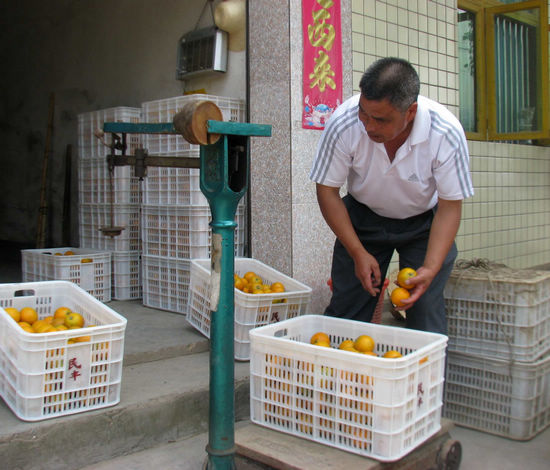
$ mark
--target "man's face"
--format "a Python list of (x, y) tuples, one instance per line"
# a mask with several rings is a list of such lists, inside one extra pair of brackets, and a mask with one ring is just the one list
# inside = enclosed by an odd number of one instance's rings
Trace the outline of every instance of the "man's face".
[(359, 102), (359, 108), (358, 115), (365, 128), (366, 132), (373, 141), (379, 143), (385, 143), (390, 142), (399, 137), (406, 137), (410, 132), (417, 108), (417, 103), (413, 103), (405, 112), (401, 111), (394, 107), (387, 99), (379, 100), (368, 100), (361, 95)]

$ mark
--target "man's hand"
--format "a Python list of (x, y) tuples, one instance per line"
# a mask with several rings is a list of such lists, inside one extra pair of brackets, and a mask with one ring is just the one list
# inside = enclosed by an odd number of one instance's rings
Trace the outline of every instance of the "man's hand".
[(354, 257), (355, 269), (355, 274), (361, 282), (364, 289), (369, 292), (372, 296), (376, 296), (380, 292), (381, 278), (381, 274), (377, 260), (365, 250), (363, 253)]
[(400, 308), (400, 310), (406, 310), (414, 305), (414, 304), (424, 293), (426, 291), (438, 272), (425, 267), (421, 267), (416, 270), (417, 271), (417, 275), (413, 277), (409, 278), (409, 284), (415, 286), (409, 291), (411, 295), (409, 298), (402, 300), (403, 307)]
[(416, 286), (410, 291), (411, 295), (408, 299), (401, 301), (404, 305), (403, 310), (410, 308), (428, 288), (440, 269), (453, 243), (460, 225), (462, 200), (445, 200), (438, 198), (438, 207), (431, 226), (427, 250), (423, 266), (417, 269), (417, 276), (410, 278), (410, 283)]

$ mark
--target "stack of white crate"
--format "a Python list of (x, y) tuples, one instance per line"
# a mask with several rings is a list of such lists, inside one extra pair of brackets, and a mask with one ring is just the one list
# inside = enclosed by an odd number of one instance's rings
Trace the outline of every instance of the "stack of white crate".
[(523, 440), (530, 439), (550, 425), (550, 271), (516, 270), (498, 265), (469, 264), (468, 269), (455, 269), (445, 289), (445, 297), (449, 333), (444, 410), (444, 415), (458, 424), (512, 439)]
[[(184, 314), (187, 308), (191, 260), (195, 258), (206, 258), (210, 256), (211, 230), (209, 224), (211, 220), (210, 207), (200, 188), (200, 174), (198, 169), (149, 167), (144, 183), (141, 223), (143, 250), (143, 305)], [(211, 95), (194, 94), (142, 103), (142, 120), (147, 123), (172, 122), (174, 116), (188, 101), (205, 100), (213, 102), (220, 108), (224, 121), (244, 121), (244, 104), (242, 100)], [(178, 135), (146, 134), (144, 143), (149, 155), (199, 157), (201, 147), (190, 144)], [(245, 207), (241, 202), (236, 213), (235, 246), (237, 255), (243, 256), (245, 236)]]
[[(141, 270), (141, 240), (140, 236), (141, 182), (134, 175), (134, 168), (130, 166), (115, 167), (111, 178), (108, 168), (106, 157), (110, 152), (111, 135), (106, 133), (103, 140), (96, 138), (96, 132), (102, 130), (104, 122), (141, 122), (141, 108), (116, 107), (80, 114), (78, 118), (78, 132), (79, 146), (78, 151), (80, 247), (110, 251), (112, 255), (112, 298), (119, 300), (137, 299), (142, 297)], [(141, 145), (142, 137), (138, 134), (127, 134), (127, 143), (126, 155), (134, 155), (136, 149)], [(114, 237), (106, 236), (100, 229), (113, 226), (123, 227), (121, 234)], [(122, 153), (117, 150), (116, 154)]]

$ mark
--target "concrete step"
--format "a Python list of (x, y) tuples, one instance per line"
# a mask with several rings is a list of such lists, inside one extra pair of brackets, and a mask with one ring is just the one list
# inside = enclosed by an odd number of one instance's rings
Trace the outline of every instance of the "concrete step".
[[(0, 454), (2, 458), (1, 468), (12, 469), (46, 469), (71, 470), (115, 457), (206, 432), (208, 424), (208, 411), (209, 353), (205, 352), (124, 367), (120, 403), (112, 407), (31, 423), (20, 421), (3, 403), (0, 407)], [(249, 417), (249, 363), (235, 363), (235, 416), (238, 421)]]
[[(146, 307), (137, 301), (112, 301), (108, 305), (128, 320), (125, 335), (125, 352), (121, 386), (120, 403), (112, 407), (33, 422), (20, 421), (0, 399), (0, 469), (55, 469), (64, 470), (79, 469), (85, 466), (206, 432), (208, 424), (209, 386), (209, 340), (187, 323), (184, 316)], [(235, 362), (235, 416), (238, 421), (249, 417), (249, 362)]]

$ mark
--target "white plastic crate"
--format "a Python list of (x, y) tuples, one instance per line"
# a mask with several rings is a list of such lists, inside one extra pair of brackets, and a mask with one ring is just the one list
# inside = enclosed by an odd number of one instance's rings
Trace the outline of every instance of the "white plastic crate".
[[(214, 95), (198, 94), (179, 96), (142, 103), (142, 117), (144, 122), (151, 123), (161, 123), (172, 122), (174, 115), (182, 109), (189, 102), (208, 100), (216, 104), (222, 113), (224, 121), (229, 121), (244, 122), (245, 118), (245, 109), (244, 100)], [(163, 155), (176, 153), (181, 156), (190, 156), (199, 151), (199, 146), (190, 144), (180, 135), (145, 134), (145, 145), (150, 155), (158, 154)]]
[(443, 414), (457, 424), (515, 440), (529, 440), (550, 425), (550, 355), (533, 362), (510, 362), (506, 360), (449, 352), (447, 365), (444, 408)]
[(133, 166), (119, 166), (114, 168), (112, 178), (112, 185), (106, 160), (95, 160), (81, 160), (79, 164), (78, 180), (79, 182), (79, 202), (82, 204), (109, 204), (112, 202), (115, 204), (139, 205), (142, 201), (141, 181), (135, 177), (135, 170)]
[(182, 314), (186, 314), (188, 294), (190, 279), (190, 260), (166, 258), (146, 255), (142, 255), (142, 261), (143, 305)]
[(141, 252), (137, 251), (131, 251), (127, 252), (112, 252), (112, 298), (116, 300), (129, 300), (142, 298), (141, 267)]
[[(205, 258), (210, 256), (211, 246), (211, 230), (210, 226), (211, 214), (209, 206), (159, 206), (142, 205), (142, 233), (143, 253), (147, 255), (182, 259)], [(237, 207), (235, 218), (236, 222), (234, 246), (236, 256), (243, 255), (246, 226), (245, 221), (245, 209), (243, 203)]]
[[(440, 430), (445, 356), (446, 336), (438, 334), (317, 315), (308, 315), (254, 329), (250, 332), (251, 346), (250, 374), (251, 420), (258, 424), (357, 454), (383, 461), (397, 461)], [(370, 335), (376, 343), (375, 352), (379, 354), (391, 349), (397, 349), (404, 356), (394, 360), (308, 344), (311, 336), (320, 330), (328, 334), (332, 344), (337, 345), (343, 340), (354, 339), (362, 334)]]
[[(0, 284), (0, 394), (6, 403), (21, 420), (34, 421), (87, 411), (115, 405), (120, 401), (120, 395), (126, 319), (121, 316), (74, 284), (66, 281), (49, 281), (34, 283)], [(52, 315), (58, 307), (65, 306), (82, 314), (87, 325), (96, 325), (89, 328), (38, 334), (25, 332), (3, 309), (7, 307), (22, 308), (26, 306), (36, 308), (39, 319)], [(90, 340), (83, 342), (67, 343), (70, 339), (83, 336), (83, 330)]]
[(200, 169), (177, 168), (149, 167), (147, 176), (144, 180), (143, 197), (143, 203), (147, 205), (191, 205), (207, 207), (209, 203), (200, 188)]
[(519, 270), (499, 266), (489, 270), (454, 270), (444, 291), (448, 325), (449, 351), (476, 354), (509, 360), (532, 361), (541, 356), (550, 350), (550, 271)]
[[(80, 246), (110, 251), (140, 251), (142, 246), (140, 226), (141, 206), (137, 205), (127, 205), (119, 204), (113, 205), (113, 223), (111, 223), (111, 206), (108, 204), (81, 204), (79, 207), (79, 228)], [(113, 237), (104, 235), (99, 228), (114, 226), (124, 227), (120, 235)]]
[[(282, 293), (258, 294), (247, 294), (235, 288), (235, 311), (234, 356), (236, 360), (250, 360), (250, 346), (249, 331), (256, 327), (308, 314), (312, 291), (309, 287), (285, 275), (257, 260), (249, 258), (235, 258), (235, 272), (242, 277), (247, 271), (253, 271), (261, 277), (267, 285), (276, 282), (283, 282), (286, 291)], [(191, 278), (187, 316), (189, 323), (206, 336), (210, 338), (210, 323), (211, 315), (210, 294), (212, 290), (211, 283), (211, 261), (207, 259), (194, 259), (191, 263)]]
[[(62, 247), (57, 248), (33, 249), (21, 250), (22, 260), (22, 278), (23, 282), (55, 280), (63, 280), (73, 282), (102, 302), (107, 302), (111, 300), (111, 252), (99, 251), (86, 248)], [(70, 251), (74, 255), (64, 255)]]
[[(103, 126), (105, 122), (124, 122), (137, 123), (141, 121), (141, 109), (129, 107), (116, 107), (78, 114), (78, 123), (79, 159), (90, 159), (97, 158), (102, 159), (112, 151), (108, 145), (111, 145), (111, 133), (105, 133), (104, 140), (107, 146), (94, 135), (99, 130), (103, 131)], [(126, 155), (134, 155), (136, 149), (142, 145), (142, 140), (143, 136), (140, 134), (127, 134), (127, 143)], [(121, 154), (121, 151), (116, 151), (115, 154)]]

